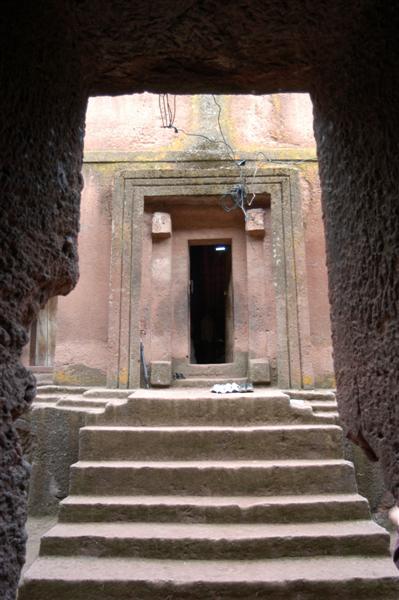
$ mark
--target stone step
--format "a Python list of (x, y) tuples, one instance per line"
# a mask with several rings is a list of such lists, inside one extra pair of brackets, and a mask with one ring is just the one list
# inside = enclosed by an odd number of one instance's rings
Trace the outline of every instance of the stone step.
[(332, 401), (336, 399), (335, 393), (330, 390), (325, 390), (321, 389), (317, 390), (305, 390), (301, 389), (297, 390), (293, 389), (284, 390), (284, 392), (292, 398), (306, 400), (330, 400)]
[(351, 493), (356, 491), (354, 471), (352, 463), (344, 460), (282, 460), (267, 461), (254, 460), (250, 461), (144, 461), (80, 461), (71, 467), (70, 494), (104, 495), (145, 495), (149, 494), (176, 495), (262, 495), (290, 494), (294, 490), (299, 494), (326, 493)]
[(332, 412), (337, 412), (337, 402), (335, 401), (326, 401), (319, 400), (315, 401), (311, 401), (309, 402), (315, 412), (319, 410), (327, 412), (329, 411)]
[(133, 523), (128, 522), (112, 523), (61, 523), (56, 525), (41, 538), (40, 556), (51, 555), (71, 556), (75, 555), (108, 557), (117, 556), (121, 557), (164, 558), (181, 560), (200, 559), (251, 559), (325, 555), (388, 555), (389, 535), (383, 528), (370, 520), (360, 521), (284, 524), (235, 524)]
[(266, 423), (316, 422), (312, 412), (307, 415), (308, 422), (303, 411), (297, 412), (291, 408), (289, 396), (278, 391), (256, 392), (245, 394), (230, 394), (220, 395), (201, 390), (170, 390), (160, 391), (156, 393), (152, 390), (139, 390), (130, 395), (126, 403), (118, 407), (108, 406), (99, 424), (157, 426), (166, 425), (170, 426), (177, 425), (250, 425)]
[(59, 518), (61, 522), (141, 521), (146, 522), (216, 523), (221, 522), (246, 523), (332, 521), (366, 519), (370, 517), (369, 508), (366, 499), (357, 494), (326, 494), (324, 495), (298, 495), (261, 497), (247, 496), (243, 497), (189, 496), (69, 496), (61, 502)]
[[(337, 457), (342, 455), (342, 430), (329, 422), (335, 422), (334, 411), (323, 409), (332, 399), (292, 400), (289, 395), (270, 389), (247, 394), (215, 395), (206, 390), (121, 390), (114, 397), (111, 390), (93, 389), (83, 396), (61, 399), (70, 402), (58, 410), (84, 410), (88, 403), (94, 403), (101, 414), (93, 415), (81, 432), (80, 461), (71, 468), (71, 495), (62, 502), (59, 523), (42, 539), (41, 556), (27, 573), (18, 600), (134, 600), (222, 600), (271, 598), (275, 600), (361, 600), (397, 600), (399, 590), (397, 573), (388, 554), (388, 534), (369, 519), (368, 503), (357, 494), (353, 464)], [(323, 402), (317, 410), (326, 416), (313, 416), (312, 402)]]
[(247, 377), (239, 377), (234, 379), (223, 377), (187, 377), (183, 379), (174, 379), (171, 385), (175, 388), (205, 388), (210, 391), (213, 386), (219, 384), (233, 383), (234, 382), (240, 385), (248, 382)]
[(103, 413), (107, 403), (94, 401), (84, 401), (81, 395), (72, 396), (66, 395), (57, 396), (44, 394), (45, 395), (38, 394), (35, 398), (33, 404), (34, 410), (51, 407), (61, 411), (65, 411), (86, 412), (94, 417), (94, 422), (96, 422), (98, 415)]
[(82, 405), (65, 404), (61, 405), (57, 402), (56, 409), (59, 411), (63, 411), (73, 413), (86, 413), (89, 417), (91, 414), (95, 420), (98, 414), (99, 415), (103, 414), (104, 410), (105, 409), (98, 406), (88, 405), (80, 406)]
[(339, 458), (343, 456), (342, 429), (334, 425), (270, 425), (266, 426), (238, 427), (207, 426), (185, 427), (122, 427), (113, 426), (85, 427), (80, 430), (80, 460), (100, 460), (105, 457), (109, 460), (193, 460), (212, 459), (221, 460), (225, 459), (236, 460), (256, 459), (260, 460), (298, 458), (310, 459), (325, 458)]
[(42, 404), (42, 403), (54, 405), (55, 404), (60, 400), (62, 396), (48, 393), (42, 394), (41, 395), (40, 390), (35, 397), (33, 403), (33, 405), (38, 404)]
[(316, 419), (325, 424), (335, 424), (339, 425), (340, 419), (339, 413), (337, 412), (325, 411), (314, 411), (314, 415)]
[(46, 385), (44, 386), (40, 386), (40, 394), (54, 394), (58, 395), (71, 394), (83, 394), (89, 388), (80, 386), (73, 386), (51, 385)]
[(347, 556), (343, 557), (313, 557), (269, 560), (207, 561), (196, 560), (186, 561), (122, 558), (117, 559), (98, 557), (51, 557), (38, 559), (26, 573), (18, 598), (22, 600), (107, 600), (120, 598), (126, 600), (259, 600), (268, 598), (272, 600), (350, 600), (397, 600), (399, 593), (397, 571), (389, 559), (376, 557)]
[(121, 389), (101, 388), (97, 388), (87, 389), (87, 387), (85, 392), (84, 390), (83, 396), (86, 398), (106, 398), (104, 399), (112, 398), (116, 399), (117, 398), (121, 399), (126, 398), (135, 391), (131, 389)]
[(104, 398), (86, 398), (83, 396), (79, 396), (75, 398), (69, 397), (60, 399), (57, 406), (60, 407), (66, 406), (71, 407), (79, 407), (84, 408), (86, 407), (103, 408), (108, 404), (109, 400)]

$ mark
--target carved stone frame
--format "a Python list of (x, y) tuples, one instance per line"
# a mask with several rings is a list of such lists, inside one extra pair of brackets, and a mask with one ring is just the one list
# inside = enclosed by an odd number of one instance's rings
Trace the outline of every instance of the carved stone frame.
[[(149, 196), (222, 195), (237, 182), (237, 167), (195, 168), (195, 162), (190, 169), (132, 170), (119, 173), (116, 177), (113, 200), (112, 239), (108, 338), (110, 354), (107, 384), (111, 388), (136, 388), (140, 386), (139, 314), (141, 278), (142, 227), (145, 198)], [(294, 168), (267, 167), (259, 169), (249, 185), (249, 192), (270, 194), (271, 200), (273, 267), (277, 314), (277, 381), (280, 388), (313, 387), (314, 381), (311, 354), (308, 299), (306, 279), (305, 251), (300, 192), (298, 182), (298, 171)]]

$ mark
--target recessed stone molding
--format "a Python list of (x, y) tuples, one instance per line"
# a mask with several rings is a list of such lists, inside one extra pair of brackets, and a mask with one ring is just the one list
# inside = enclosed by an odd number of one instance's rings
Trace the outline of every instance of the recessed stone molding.
[[(140, 387), (140, 318), (138, 309), (141, 297), (143, 216), (145, 199), (155, 197), (167, 199), (172, 196), (221, 196), (237, 182), (237, 169), (221, 162), (220, 168), (191, 165), (197, 168), (134, 170), (123, 172), (117, 177), (114, 196), (109, 319), (109, 332), (110, 362), (107, 381), (108, 387)], [(312, 366), (303, 228), (297, 171), (293, 168), (266, 167), (258, 170), (249, 187), (249, 193), (265, 194), (270, 198), (273, 281), (268, 282), (273, 286), (276, 299), (277, 339), (277, 384), (282, 387), (312, 387), (314, 379)], [(253, 237), (255, 244), (260, 243)]]

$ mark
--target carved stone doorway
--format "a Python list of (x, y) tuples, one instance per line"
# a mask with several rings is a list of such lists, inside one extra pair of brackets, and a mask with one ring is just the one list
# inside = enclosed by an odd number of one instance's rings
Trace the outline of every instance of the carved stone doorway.
[[(110, 387), (140, 387), (140, 339), (144, 342), (146, 357), (151, 364), (151, 378), (154, 385), (170, 385), (174, 371), (190, 377), (197, 376), (249, 377), (256, 382), (265, 383), (269, 381), (282, 387), (312, 387), (313, 373), (310, 357), (309, 318), (305, 271), (303, 231), (300, 197), (295, 169), (260, 168), (249, 186), (249, 192), (255, 192), (258, 204), (247, 222), (239, 210), (225, 214), (220, 205), (220, 199), (237, 181), (237, 168), (224, 166), (220, 168), (196, 168), (177, 170), (154, 170), (125, 172), (118, 178), (114, 197), (109, 340), (111, 353), (108, 383)], [(207, 243), (224, 242), (232, 244), (232, 303), (234, 323), (233, 357), (231, 363), (202, 365), (190, 363), (189, 270), (189, 246)]]

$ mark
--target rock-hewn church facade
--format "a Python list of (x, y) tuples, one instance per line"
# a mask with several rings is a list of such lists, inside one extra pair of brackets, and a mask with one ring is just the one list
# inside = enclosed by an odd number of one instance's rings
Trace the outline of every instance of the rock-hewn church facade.
[(90, 99), (87, 117), (79, 250), (81, 275), (77, 288), (67, 297), (52, 299), (41, 313), (32, 329), (30, 345), (25, 351), (25, 363), (31, 365), (39, 378), (62, 384), (136, 388), (143, 384), (143, 356), (148, 369), (149, 383), (155, 386), (196, 385), (205, 380), (243, 380), (286, 388), (334, 387), (324, 242), (316, 152), (312, 126), (312, 105), (306, 94), (259, 96), (179, 96), (166, 99), (174, 114), (164, 114), (165, 99), (155, 95), (139, 95)]

